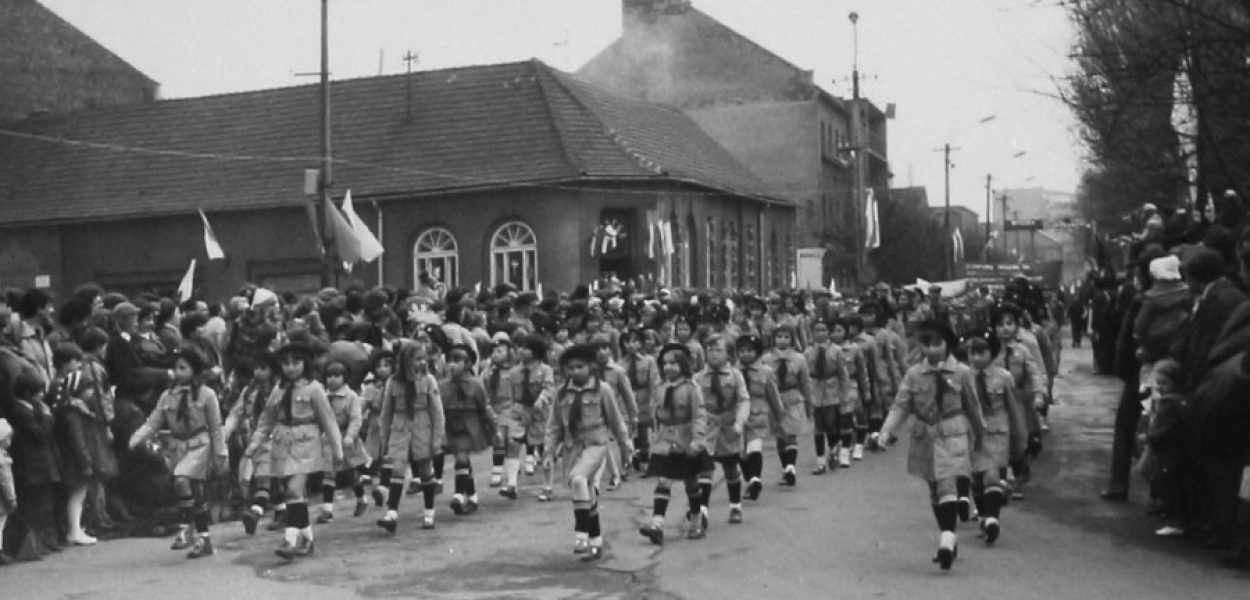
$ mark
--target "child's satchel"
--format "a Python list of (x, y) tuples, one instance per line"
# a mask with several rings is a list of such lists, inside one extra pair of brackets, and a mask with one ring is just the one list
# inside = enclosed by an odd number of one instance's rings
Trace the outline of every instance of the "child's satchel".
[(1250, 502), (1250, 465), (1248, 465), (1243, 467), (1241, 482), (1239, 493), (1239, 498), (1243, 501)]

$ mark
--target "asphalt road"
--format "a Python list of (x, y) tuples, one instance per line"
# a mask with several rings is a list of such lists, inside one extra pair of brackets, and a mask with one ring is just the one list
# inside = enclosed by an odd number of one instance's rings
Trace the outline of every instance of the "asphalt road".
[[(766, 457), (764, 494), (758, 503), (747, 502), (745, 524), (728, 526), (726, 492), (719, 482), (713, 494), (711, 527), (705, 541), (681, 540), (671, 518), (667, 545), (655, 548), (635, 532), (649, 517), (652, 482), (635, 479), (603, 499), (603, 525), (609, 548), (604, 560), (594, 565), (580, 563), (571, 552), (572, 516), (566, 489), (555, 503), (538, 503), (536, 479), (512, 503), (484, 486), (490, 457), (479, 457), (479, 485), (484, 504), (478, 514), (458, 518), (445, 508), (450, 496), (440, 496), (437, 530), (418, 531), (419, 496), (405, 497), (399, 532), (391, 538), (373, 525), (377, 508), (358, 520), (350, 518), (350, 500), (339, 499), (337, 522), (317, 529), (317, 557), (288, 564), (272, 554), (280, 539), (272, 534), (246, 538), (236, 522), (213, 527), (217, 556), (192, 562), (167, 549), (167, 539), (126, 539), (67, 551), (43, 561), (0, 568), (0, 599), (230, 600), (280, 598), (331, 599), (369, 597), (420, 598), (638, 598), (767, 598), (1052, 599), (1250, 598), (1250, 576), (1219, 569), (1209, 554), (1185, 541), (1155, 539), (1154, 522), (1143, 516), (1143, 489), (1134, 490), (1134, 502), (1115, 506), (1097, 500), (1107, 462), (1117, 382), (1091, 374), (1089, 350), (1067, 350), (1056, 392), (1061, 404), (1052, 410), (1052, 431), (1025, 501), (1014, 502), (1004, 510), (1002, 539), (991, 549), (975, 538), (975, 522), (960, 526), (960, 556), (951, 572), (941, 572), (931, 561), (937, 536), (924, 485), (905, 474), (903, 446), (820, 478), (806, 475), (812, 464), (810, 439), (801, 449), (799, 486), (793, 490), (777, 488), (778, 466), (773, 454)], [(670, 514), (682, 514), (685, 496), (677, 488)]]

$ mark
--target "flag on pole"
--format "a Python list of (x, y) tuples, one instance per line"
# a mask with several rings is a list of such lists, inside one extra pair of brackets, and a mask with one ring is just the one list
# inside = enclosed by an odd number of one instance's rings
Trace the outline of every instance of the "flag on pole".
[(879, 216), (879, 212), (873, 188), (866, 189), (865, 206), (865, 248), (871, 250), (880, 247), (881, 244)]
[(675, 251), (673, 240), (672, 225), (671, 221), (665, 220), (661, 220), (661, 230), (664, 255), (669, 256), (673, 255)]
[(197, 261), (193, 258), (179, 285), (178, 290), (180, 301), (185, 302), (191, 299), (193, 292), (194, 277), (196, 268)]
[(960, 229), (955, 227), (952, 236), (953, 260), (956, 262), (962, 262), (964, 259), (964, 245)]
[(327, 202), (325, 208), (326, 217), (329, 231), (338, 254), (338, 258), (345, 263), (353, 264), (361, 261), (361, 246), (360, 241), (339, 209), (331, 202)]
[(363, 221), (355, 212), (350, 190), (348, 190), (343, 201), (342, 209), (352, 230), (359, 241), (361, 261), (366, 263), (371, 262), (385, 252), (380, 242)]
[(202, 210), (197, 211), (201, 217), (204, 231), (203, 233), (207, 256), (211, 260), (224, 259), (225, 255), (205, 214)]

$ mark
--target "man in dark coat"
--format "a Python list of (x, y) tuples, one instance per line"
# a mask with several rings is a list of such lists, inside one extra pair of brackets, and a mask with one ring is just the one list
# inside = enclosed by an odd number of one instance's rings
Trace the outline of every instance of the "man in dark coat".
[(1198, 502), (1198, 506), (1191, 506), (1190, 522), (1207, 522), (1210, 546), (1232, 551), (1225, 557), (1230, 566), (1250, 567), (1250, 533), (1246, 519), (1250, 514), (1250, 505), (1240, 501), (1238, 496), (1243, 471), (1250, 462), (1250, 391), (1250, 353), (1244, 349), (1211, 369), (1188, 403), (1185, 421), (1189, 430), (1188, 442), (1198, 444), (1188, 450), (1204, 467), (1205, 488), (1188, 490), (1191, 503)]
[(1219, 254), (1209, 248), (1199, 248), (1184, 260), (1182, 270), (1196, 299), (1188, 333), (1173, 346), (1172, 355), (1182, 364), (1183, 370), (1187, 375), (1182, 385), (1185, 391), (1195, 390), (1210, 366), (1208, 360), (1211, 351), (1234, 312), (1246, 299), (1246, 295), (1231, 281), (1225, 276), (1225, 265)]

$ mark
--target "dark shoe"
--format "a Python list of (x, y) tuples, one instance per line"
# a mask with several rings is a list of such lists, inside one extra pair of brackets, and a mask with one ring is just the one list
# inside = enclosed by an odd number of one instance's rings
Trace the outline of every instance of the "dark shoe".
[(374, 502), (375, 506), (381, 507), (385, 504), (386, 498), (385, 493), (380, 487), (376, 487), (371, 491), (371, 495)]
[(696, 524), (691, 526), (687, 533), (687, 539), (692, 540), (704, 539), (706, 536), (706, 530), (698, 525)]
[(747, 498), (753, 501), (758, 500), (762, 490), (762, 482), (755, 480), (748, 484), (747, 489)]
[(367, 511), (368, 503), (363, 498), (358, 500), (355, 506), (353, 513), (353, 517), (358, 517), (363, 515)]
[(281, 511), (275, 511), (273, 519), (267, 527), (267, 531), (279, 531), (284, 530), (287, 526), (287, 512), (283, 510)]
[(282, 544), (275, 552), (276, 555), (289, 561), (295, 557), (295, 553), (296, 547), (289, 542), (284, 540)]
[(317, 518), (315, 522), (318, 524), (326, 524), (332, 522), (334, 518), (333, 513), (327, 512), (322, 512)]
[(828, 471), (827, 466), (823, 462), (817, 465), (811, 472), (812, 475), (822, 475)]
[(436, 527), (434, 519), (431, 517), (424, 517), (421, 525), (421, 529), (426, 530), (432, 530)]
[(592, 562), (601, 559), (603, 552), (603, 548), (600, 546), (590, 546), (580, 560), (584, 562)]
[(277, 555), (287, 560), (293, 560), (297, 558), (311, 556), (314, 552), (314, 542), (301, 538), (297, 545), (292, 545), (288, 542), (284, 541), (281, 547), (275, 551)]
[(1126, 492), (1112, 491), (1111, 490), (1100, 492), (1099, 497), (1103, 500), (1110, 502), (1118, 502), (1120, 503), (1128, 501), (1128, 493)]
[(985, 543), (988, 545), (993, 545), (1000, 535), (1000, 525), (996, 519), (991, 518), (986, 520), (984, 529), (985, 535)]
[(954, 550), (950, 548), (940, 548), (933, 562), (938, 563), (942, 570), (950, 570), (954, 559)]
[(791, 471), (786, 471), (783, 475), (783, 479), (781, 485), (785, 487), (794, 487), (797, 483), (797, 477), (795, 473)]
[(648, 539), (653, 544), (662, 546), (664, 542), (664, 533), (662, 529), (654, 525), (650, 525), (639, 528), (639, 533)]
[(459, 497), (453, 497), (450, 503), (450, 507), (453, 512), (457, 515), (465, 515), (465, 504), (463, 500)]
[(190, 527), (183, 526), (175, 537), (170, 549), (176, 551), (187, 549), (193, 544), (193, 536)]
[(250, 536), (254, 535), (259, 521), (260, 515), (251, 509), (244, 511), (240, 518), (244, 527), (245, 533)]
[(737, 508), (731, 508), (729, 516), (729, 524), (741, 524), (743, 521), (743, 514), (741, 509)]
[(377, 526), (385, 530), (389, 533), (395, 533), (397, 529), (397, 520), (384, 517), (376, 521)]
[(190, 551), (187, 555), (187, 559), (195, 559), (213, 555), (214, 551), (211, 540), (212, 539), (205, 536), (197, 536), (195, 541)]
[(478, 503), (471, 499), (465, 501), (464, 508), (464, 514), (469, 515), (476, 513), (478, 509)]
[(2, 551), (0, 551), (0, 566), (5, 566), (13, 564), (18, 561), (16, 558), (10, 556)]
[(519, 497), (516, 488), (513, 486), (509, 486), (504, 488), (499, 491), (500, 496), (507, 498), (511, 500), (515, 500)]

